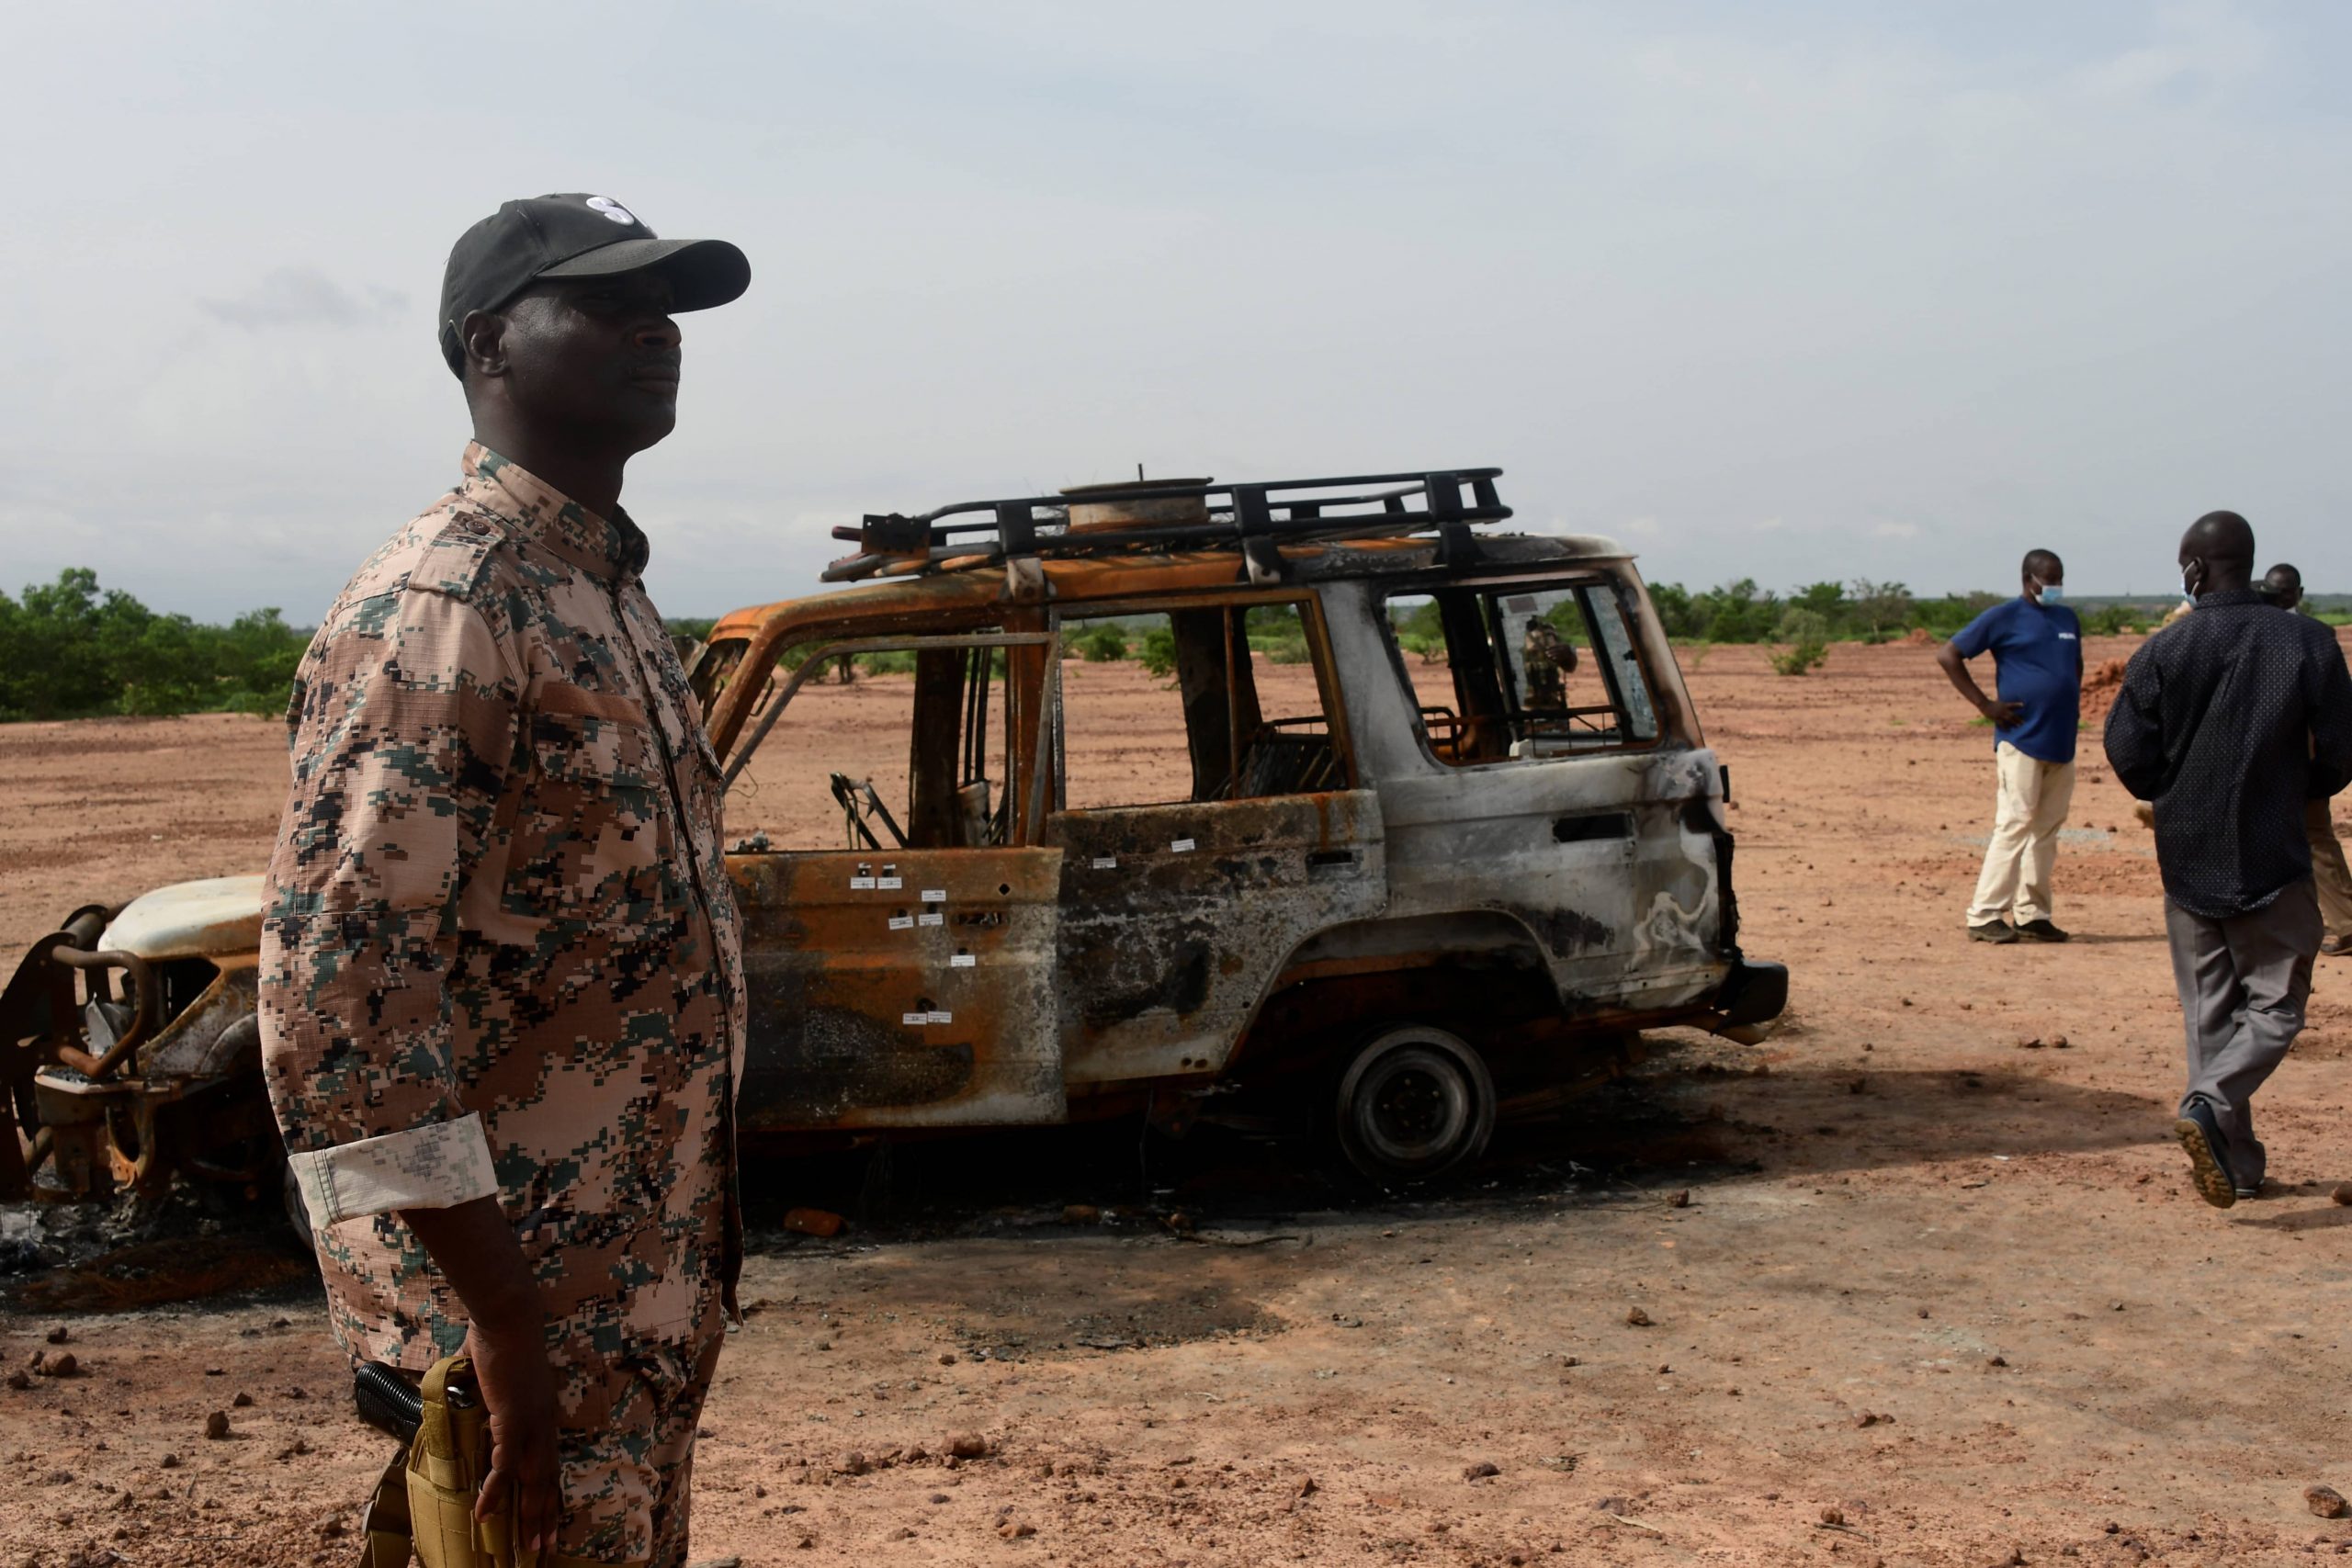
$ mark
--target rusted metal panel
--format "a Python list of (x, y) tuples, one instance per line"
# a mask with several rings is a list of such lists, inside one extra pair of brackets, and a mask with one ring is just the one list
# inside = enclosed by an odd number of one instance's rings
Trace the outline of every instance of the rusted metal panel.
[(748, 1132), (1056, 1122), (1068, 1115), (1053, 972), (1062, 854), (1053, 848), (734, 854), (728, 863), (745, 920), (745, 966), (749, 1000), (748, 1060), (739, 1102), (738, 1122)]
[(1061, 1027), (1067, 1077), (1074, 1085), (1212, 1076), (1225, 1066), (1255, 1009), (1294, 949), (1328, 925), (1375, 917), (1388, 906), (1388, 877), (1379, 800), (1371, 791), (1351, 791), (1261, 799), (1061, 813), (1049, 822), (1047, 836), (1063, 849), (1059, 967)]

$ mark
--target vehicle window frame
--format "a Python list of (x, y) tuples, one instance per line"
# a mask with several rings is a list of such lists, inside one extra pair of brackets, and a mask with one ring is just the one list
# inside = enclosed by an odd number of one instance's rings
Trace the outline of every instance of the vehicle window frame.
[[(980, 631), (955, 633), (905, 633), (863, 637), (810, 637), (782, 645), (769, 665), (770, 679), (786, 678), (772, 701), (755, 704), (728, 756), (722, 759), (721, 795), (729, 792), (780, 722), (802, 686), (831, 660), (870, 653), (948, 649), (1042, 648), (1046, 678), (1040, 682), (1037, 754), (1043, 755), (1053, 742), (1060, 707), (1060, 631), (1056, 627), (1041, 632)], [(941, 847), (939, 853), (1027, 847), (1038, 844), (1046, 816), (1044, 784), (1052, 768), (1023, 755), (1015, 736), (1027, 725), (1017, 715), (1008, 716), (1006, 736), (1007, 795), (1021, 789), (1029, 795), (1017, 815), (1008, 818), (1007, 843), (1000, 845)], [(785, 672), (782, 656), (805, 642), (816, 645), (796, 668)], [(1007, 700), (1018, 703), (1016, 684), (1008, 677)], [(790, 853), (834, 852), (824, 851), (786, 851)]]
[[(1424, 761), (1450, 774), (1654, 751), (1667, 744), (1667, 728), (1658, 709), (1658, 682), (1638, 632), (1640, 615), (1625, 602), (1630, 586), (1623, 576), (1603, 568), (1568, 569), (1554, 566), (1541, 572), (1409, 580), (1379, 588), (1375, 610), (1394, 676), (1413, 718), (1412, 727)], [(1623, 739), (1541, 754), (1464, 762), (1450, 761), (1436, 753), (1421, 703), (1421, 690), (1411, 673), (1390, 607), (1398, 599), (1432, 598), (1441, 592), (1462, 591), (1481, 596), (1489, 606), (1504, 593), (1558, 592), (1577, 593), (1589, 589), (1608, 591), (1614, 604), (1641, 681), (1653, 732), (1647, 739)], [(1625, 703), (1610, 660), (1600, 658), (1600, 645), (1592, 614), (1580, 604), (1579, 613), (1586, 622), (1589, 649), (1593, 654), (1624, 735), (1634, 712)], [(1493, 626), (1482, 608), (1478, 622), (1491, 638)]]
[[(1328, 734), (1341, 775), (1340, 792), (1363, 788), (1363, 773), (1356, 757), (1342, 685), (1338, 678), (1321, 595), (1310, 585), (1284, 584), (1227, 592), (1159, 594), (1055, 604), (1051, 625), (1057, 636), (1068, 623), (1156, 615), (1172, 617), (1174, 612), (1235, 608), (1244, 612), (1278, 604), (1299, 612)], [(1059, 764), (1066, 747), (1066, 706), (1057, 700), (1052, 712), (1057, 776), (1055, 812), (1070, 809), (1063, 801), (1060, 786), (1067, 781)], [(1124, 807), (1080, 809), (1132, 809), (1186, 805), (1206, 807), (1227, 802), (1190, 800), (1132, 803)]]

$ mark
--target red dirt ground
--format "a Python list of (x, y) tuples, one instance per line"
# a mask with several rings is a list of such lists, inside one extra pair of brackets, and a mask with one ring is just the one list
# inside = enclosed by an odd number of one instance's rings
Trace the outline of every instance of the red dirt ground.
[[(2151, 841), (2090, 747), (2057, 881), (2069, 947), (1972, 947), (1961, 924), (1993, 797), (1988, 746), (1921, 646), (1838, 647), (1810, 678), (1777, 679), (1750, 648), (1686, 656), (1711, 739), (1732, 767), (1747, 948), (1793, 969), (1792, 1016), (1762, 1049), (1688, 1043), (1652, 1063), (1637, 1090), (1685, 1131), (1633, 1160), (1590, 1121), (1554, 1135), (1548, 1183), (1227, 1225), (1189, 1244), (1145, 1225), (971, 1227), (946, 1241), (844, 1242), (752, 1259), (743, 1297), (761, 1303), (723, 1359), (699, 1461), (695, 1555), (747, 1562), (1413, 1563), (2277, 1563), (2352, 1550), (2352, 1524), (2312, 1517), (2306, 1486), (2352, 1487), (2343, 1434), (2351, 1213), (2326, 1195), (2347, 1177), (2352, 962), (2324, 961), (2310, 1031), (2263, 1100), (2279, 1194), (2217, 1213), (2190, 1196), (2165, 1128), (2182, 1069)], [(347, 1415), (345, 1372), (306, 1292), (74, 1321), (83, 1375), (0, 1393), (11, 1505), (0, 1512), (0, 1562), (273, 1564), (349, 1562), (358, 1502), (387, 1445)], [(0, 947), (15, 951), (74, 905), (262, 863), (285, 767), (275, 726), (209, 717), (0, 728)], [(1159, 696), (1133, 667), (1071, 667), (1103, 715), (1104, 778), (1148, 776)], [(815, 726), (782, 739), (759, 809), (801, 832), (829, 818)], [(891, 697), (882, 681), (826, 694), (822, 716), (852, 727)], [(53, 1319), (0, 1315), (0, 1357), (21, 1366)], [(907, 1454), (981, 1435), (991, 1457), (953, 1468)], [(231, 1412), (229, 1440), (201, 1435), (211, 1410)], [(2099, 639), (2090, 660), (2129, 653), (2129, 639)]]

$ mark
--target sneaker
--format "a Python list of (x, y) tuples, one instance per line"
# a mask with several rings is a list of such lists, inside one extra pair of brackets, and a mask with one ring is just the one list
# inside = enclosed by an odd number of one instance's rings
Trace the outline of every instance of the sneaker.
[(2225, 1165), (2227, 1145), (2211, 1107), (2199, 1099), (2185, 1107), (2174, 1126), (2175, 1134), (2191, 1161), (2192, 1182), (2209, 1205), (2224, 1209), (2232, 1207), (2241, 1195)]
[(2025, 941), (2057, 943), (2070, 941), (2070, 933), (2057, 927), (2049, 919), (2045, 918), (2018, 924), (2015, 929), (2018, 937)]
[(1973, 924), (1968, 928), (1971, 940), (1999, 944), (2016, 942), (2019, 935), (2007, 921), (1996, 919), (1981, 924)]
[(2320, 946), (2319, 953), (2326, 956), (2342, 956), (2352, 953), (2352, 933), (2328, 935)]

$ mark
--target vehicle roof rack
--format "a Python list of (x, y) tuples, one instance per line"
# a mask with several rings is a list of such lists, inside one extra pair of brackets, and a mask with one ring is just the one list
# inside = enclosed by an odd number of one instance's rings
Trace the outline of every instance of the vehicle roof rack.
[[(936, 572), (950, 560), (982, 566), (1015, 558), (1125, 555), (1174, 550), (1235, 549), (1245, 554), (1252, 577), (1279, 572), (1279, 545), (1437, 533), (1445, 559), (1458, 560), (1476, 556), (1470, 525), (1502, 521), (1513, 513), (1496, 493), (1498, 467), (1229, 484), (1193, 480), (1086, 487), (1066, 494), (954, 503), (922, 514), (867, 514), (859, 526), (836, 526), (832, 536), (860, 547), (824, 569), (826, 581), (857, 581), (887, 570)], [(1133, 506), (1151, 518), (1070, 525), (1073, 506), (1098, 512)], [(1189, 510), (1199, 502), (1197, 515), (1167, 517)]]

